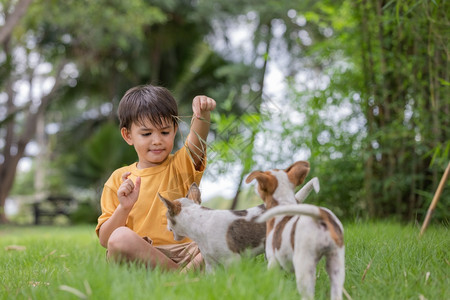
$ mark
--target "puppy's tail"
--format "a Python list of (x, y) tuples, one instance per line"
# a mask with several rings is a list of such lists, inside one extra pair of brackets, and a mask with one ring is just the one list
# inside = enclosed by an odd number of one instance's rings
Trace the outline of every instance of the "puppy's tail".
[(312, 190), (313, 188), (316, 193), (318, 193), (320, 190), (320, 186), (319, 181), (317, 177), (314, 177), (309, 181), (295, 194), (295, 198), (297, 202), (297, 203), (301, 203), (305, 200)]
[(321, 218), (320, 208), (316, 206), (308, 204), (296, 204), (292, 205), (283, 205), (277, 206), (268, 210), (256, 219), (256, 222), (261, 222), (259, 223), (265, 222), (276, 216), (281, 215), (286, 215), (290, 216), (295, 215), (305, 215), (317, 219)]

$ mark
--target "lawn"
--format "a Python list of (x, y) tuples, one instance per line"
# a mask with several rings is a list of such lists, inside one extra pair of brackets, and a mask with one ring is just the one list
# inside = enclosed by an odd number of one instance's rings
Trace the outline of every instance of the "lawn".
[[(226, 269), (220, 267), (214, 274), (190, 273), (186, 275), (147, 270), (138, 266), (108, 264), (105, 259), (105, 251), (98, 243), (93, 226), (57, 227), (21, 227), (1, 226), (0, 231), (0, 299), (224, 299), (299, 299), (296, 288), (294, 275), (280, 270), (267, 271), (263, 255), (252, 259), (246, 258)], [(346, 277), (345, 288), (351, 299), (450, 299), (449, 261), (450, 237), (448, 227), (431, 225), (422, 238), (418, 238), (419, 228), (386, 222), (345, 224), (346, 258)], [(329, 299), (329, 281), (322, 261), (319, 265), (317, 274), (316, 299)]]

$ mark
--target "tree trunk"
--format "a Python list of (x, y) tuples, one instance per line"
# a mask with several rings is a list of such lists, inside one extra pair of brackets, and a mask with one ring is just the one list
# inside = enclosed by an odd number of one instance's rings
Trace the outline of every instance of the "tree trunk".
[(371, 34), (369, 30), (368, 20), (369, 21), (367, 2), (364, 0), (360, 5), (359, 9), (361, 16), (360, 18), (361, 22), (360, 24), (362, 41), (361, 44), (362, 66), (363, 70), (365, 87), (365, 109), (364, 109), (367, 122), (368, 138), (365, 150), (368, 154), (365, 158), (364, 169), (365, 176), (364, 177), (364, 192), (365, 202), (367, 205), (369, 217), (375, 217), (376, 213), (376, 206), (374, 202), (373, 190), (372, 186), (375, 155), (373, 152), (372, 142), (372, 138), (374, 131), (375, 122), (373, 113), (374, 109), (371, 103), (371, 99), (375, 94), (373, 87), (375, 83), (374, 70), (374, 64), (372, 54)]
[(14, 180), (16, 172), (16, 168), (18, 161), (16, 157), (8, 159), (10, 160), (3, 162), (0, 166), (0, 225), (8, 222), (6, 215), (5, 210), (4, 210), (7, 197), (12, 187)]
[[(11, 35), (14, 29), (25, 14), (28, 8), (32, 1), (33, 0), (20, 0), (15, 7), (13, 13), (10, 15), (6, 15), (6, 17), (5, 24), (1, 27), (0, 28), (0, 44), (3, 44)], [(4, 6), (3, 11), (7, 11), (7, 10)]]
[[(268, 25), (268, 31), (266, 41), (265, 39), (266, 45), (266, 49), (265, 53), (267, 58), (264, 61), (259, 84), (260, 84), (260, 89), (256, 99), (258, 99), (256, 107), (259, 112), (261, 106), (264, 86), (264, 82), (267, 68), (267, 64), (269, 59), (269, 53), (272, 37), (271, 28), (271, 24), (269, 21)], [(245, 175), (250, 172), (250, 169), (246, 168), (246, 162), (242, 162), (243, 168), (240, 175), (240, 178), (235, 195), (230, 209), (234, 210), (237, 206), (241, 189), (242, 183)], [(253, 147), (255, 138), (257, 133), (258, 133), (257, 129), (253, 129), (251, 134), (249, 146), (250, 144), (253, 150)], [(253, 155), (253, 151), (249, 151), (249, 155)], [(252, 159), (244, 157), (244, 159)]]
[[(65, 61), (62, 61), (56, 70), (55, 75), (55, 82), (53, 88), (46, 96), (42, 97), (40, 106), (34, 111), (29, 110), (27, 115), (24, 127), (19, 131), (16, 124), (14, 122), (14, 118), (9, 122), (7, 124), (5, 143), (3, 151), (4, 160), (0, 165), (0, 222), (7, 222), (7, 220), (4, 209), (5, 207), (6, 199), (13, 185), (18, 163), (24, 155), (26, 146), (35, 135), (38, 121), (38, 116), (44, 114), (51, 100), (53, 100), (62, 83), (62, 80), (60, 74), (65, 65)], [(8, 82), (6, 86), (7, 96), (8, 94), (7, 111), (7, 116), (15, 109), (14, 102), (14, 93), (12, 87), (12, 82)], [(21, 133), (19, 137), (18, 131)], [(32, 80), (30, 80), (31, 85)]]
[(45, 134), (45, 114), (39, 114), (37, 119), (36, 128), (36, 142), (38, 146), (39, 150), (38, 154), (36, 156), (36, 167), (34, 181), (35, 197), (36, 201), (42, 201), (45, 196), (45, 186), (46, 170), (45, 165), (48, 160), (47, 157), (47, 142)]

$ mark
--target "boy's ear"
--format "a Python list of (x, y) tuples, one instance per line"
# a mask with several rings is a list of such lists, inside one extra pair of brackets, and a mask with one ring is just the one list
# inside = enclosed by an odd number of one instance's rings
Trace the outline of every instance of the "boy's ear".
[(129, 145), (133, 145), (132, 139), (131, 138), (131, 134), (129, 130), (125, 127), (122, 127), (120, 131), (121, 131), (121, 134), (123, 138)]

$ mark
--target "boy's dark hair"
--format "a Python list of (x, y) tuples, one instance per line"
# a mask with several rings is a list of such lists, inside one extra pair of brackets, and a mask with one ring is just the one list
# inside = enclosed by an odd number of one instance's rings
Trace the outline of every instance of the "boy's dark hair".
[(164, 121), (168, 122), (172, 121), (175, 128), (178, 122), (178, 109), (177, 104), (171, 93), (166, 88), (150, 85), (141, 85), (132, 88), (127, 91), (122, 98), (119, 104), (118, 111), (118, 116), (120, 123), (120, 128), (124, 127), (130, 131), (132, 123), (143, 124), (148, 120), (157, 127), (161, 127)]

